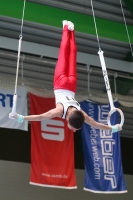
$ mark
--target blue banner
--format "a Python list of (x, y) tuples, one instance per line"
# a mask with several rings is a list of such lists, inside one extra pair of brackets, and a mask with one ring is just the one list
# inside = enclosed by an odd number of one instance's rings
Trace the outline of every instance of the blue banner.
[[(104, 130), (95, 129), (95, 128), (84, 123), (84, 124), (81, 131), (82, 131), (82, 137), (84, 157), (85, 175), (84, 190), (90, 191), (96, 193), (123, 193), (127, 192), (123, 172), (121, 156), (120, 138), (120, 134), (119, 132), (112, 134), (110, 131)], [(82, 110), (83, 110), (92, 118), (96, 121), (100, 123), (107, 124), (107, 117), (110, 110), (110, 106), (109, 104), (103, 105), (99, 105), (90, 101), (84, 101), (80, 103)], [(111, 117), (111, 124), (114, 125), (118, 123), (118, 115), (116, 111)], [(115, 107), (118, 107), (118, 103), (116, 102), (114, 103)]]

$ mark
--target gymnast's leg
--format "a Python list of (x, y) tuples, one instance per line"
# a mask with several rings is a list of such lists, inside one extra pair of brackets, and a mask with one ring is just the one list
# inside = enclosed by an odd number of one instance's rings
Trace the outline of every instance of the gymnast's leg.
[(72, 33), (68, 29), (67, 20), (65, 24), (65, 20), (64, 19), (63, 24), (64, 22), (63, 27), (64, 25), (63, 29), (62, 38), (59, 52), (58, 59), (55, 70), (54, 79), (54, 90), (57, 89), (69, 89), (67, 88), (68, 78), (68, 69), (69, 59), (70, 43), (70, 33)]
[(74, 93), (76, 92), (77, 80), (77, 75), (76, 66), (76, 62), (77, 50), (75, 38), (74, 31), (71, 31), (70, 42), (70, 47), (69, 60), (68, 73), (68, 77), (70, 84), (70, 88), (68, 89), (74, 92)]

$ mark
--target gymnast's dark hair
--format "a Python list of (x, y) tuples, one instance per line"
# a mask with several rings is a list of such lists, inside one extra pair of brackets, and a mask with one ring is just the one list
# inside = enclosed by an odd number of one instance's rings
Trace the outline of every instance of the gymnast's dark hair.
[(78, 110), (75, 110), (71, 112), (68, 119), (68, 123), (73, 127), (77, 129), (80, 129), (83, 125), (85, 119), (83, 113), (82, 112)]

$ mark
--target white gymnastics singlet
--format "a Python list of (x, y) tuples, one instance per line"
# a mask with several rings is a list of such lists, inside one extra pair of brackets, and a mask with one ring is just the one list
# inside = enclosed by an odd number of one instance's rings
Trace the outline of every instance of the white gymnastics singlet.
[(81, 110), (80, 105), (74, 98), (75, 97), (75, 93), (71, 91), (62, 89), (58, 89), (54, 90), (56, 104), (60, 103), (61, 105), (62, 103), (63, 109), (63, 113), (62, 118), (64, 118), (65, 120), (67, 112), (69, 107), (71, 107), (71, 106), (76, 108), (77, 110)]

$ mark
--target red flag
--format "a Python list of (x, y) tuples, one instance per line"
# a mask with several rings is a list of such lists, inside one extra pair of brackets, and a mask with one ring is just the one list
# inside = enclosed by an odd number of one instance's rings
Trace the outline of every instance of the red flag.
[[(76, 178), (74, 170), (74, 136), (72, 131), (68, 129), (67, 125), (66, 120), (59, 118), (55, 118), (53, 119), (40, 121), (38, 122), (31, 122), (31, 163), (30, 184), (31, 184), (49, 187), (53, 187), (64, 188), (70, 189), (77, 188), (76, 183)], [(32, 115), (36, 114), (40, 114), (46, 112), (51, 109), (55, 108), (55, 102), (54, 98), (44, 98), (40, 97), (30, 94), (30, 111)]]

